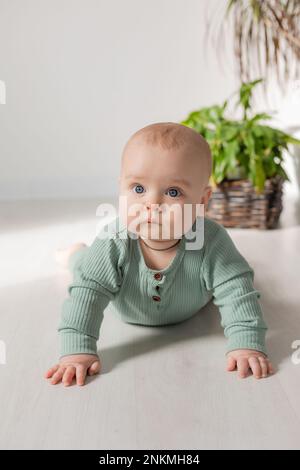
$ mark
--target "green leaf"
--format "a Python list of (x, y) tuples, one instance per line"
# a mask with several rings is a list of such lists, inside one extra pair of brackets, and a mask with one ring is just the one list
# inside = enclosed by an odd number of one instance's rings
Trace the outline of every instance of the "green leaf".
[(239, 144), (237, 140), (233, 140), (235, 141), (230, 142), (224, 146), (224, 158), (227, 162), (227, 170), (230, 171), (236, 170), (235, 169), (238, 164), (238, 160), (239, 148), (240, 150)]
[(244, 109), (244, 119), (246, 119), (247, 115), (247, 111), (250, 107), (250, 104), (252, 96), (253, 88), (258, 84), (262, 82), (264, 80), (261, 78), (253, 81), (242, 83), (242, 84), (239, 91), (239, 102), (242, 106)]
[(291, 181), (284, 169), (281, 165), (278, 165), (278, 167), (276, 173), (283, 177), (285, 179), (283, 180)]
[(247, 122), (252, 123), (253, 123), (259, 120), (267, 120), (272, 118), (273, 117), (269, 114), (265, 113), (259, 113), (254, 116)]

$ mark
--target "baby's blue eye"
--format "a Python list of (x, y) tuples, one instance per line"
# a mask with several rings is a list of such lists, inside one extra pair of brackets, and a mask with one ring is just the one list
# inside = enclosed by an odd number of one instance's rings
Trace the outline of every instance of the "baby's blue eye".
[(177, 195), (178, 192), (181, 194), (179, 190), (175, 188), (171, 188), (169, 191), (170, 196), (173, 197), (178, 197), (178, 193)]
[[(137, 185), (133, 188), (142, 188), (142, 190), (143, 190), (143, 186), (141, 185)], [(139, 195), (140, 194), (143, 192), (140, 190), (136, 191)]]

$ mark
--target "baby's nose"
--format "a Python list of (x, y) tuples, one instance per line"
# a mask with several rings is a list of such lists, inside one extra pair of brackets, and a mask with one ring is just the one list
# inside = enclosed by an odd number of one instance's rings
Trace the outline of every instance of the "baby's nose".
[(160, 206), (160, 204), (156, 203), (149, 203), (146, 205), (147, 211), (151, 216), (151, 213), (153, 213), (157, 211), (158, 213)]

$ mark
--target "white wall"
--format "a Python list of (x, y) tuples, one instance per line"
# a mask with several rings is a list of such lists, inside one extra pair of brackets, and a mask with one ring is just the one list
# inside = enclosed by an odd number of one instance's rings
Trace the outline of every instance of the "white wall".
[[(225, 0), (130, 0), (0, 0), (0, 79), (6, 83), (6, 104), (0, 106), (0, 199), (100, 197), (110, 197), (116, 194), (121, 151), (128, 137), (140, 127), (156, 121), (180, 121), (193, 109), (222, 101), (237, 88), (238, 81), (229, 69), (222, 70), (213, 47), (206, 48), (204, 41), (204, 26), (206, 10), (225, 6)], [(224, 60), (230, 65), (230, 57)]]

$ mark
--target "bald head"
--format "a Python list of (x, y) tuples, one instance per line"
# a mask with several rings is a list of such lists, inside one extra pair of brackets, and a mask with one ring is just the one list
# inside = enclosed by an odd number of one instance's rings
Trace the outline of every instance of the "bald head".
[(206, 181), (208, 181), (212, 171), (212, 160), (210, 148), (206, 140), (197, 132), (193, 129), (181, 124), (173, 122), (160, 122), (145, 126), (137, 131), (130, 137), (125, 146), (122, 153), (122, 168), (128, 151), (135, 145), (141, 144), (151, 146), (158, 147), (164, 150), (183, 150), (193, 154), (195, 159), (199, 159), (202, 171)]

